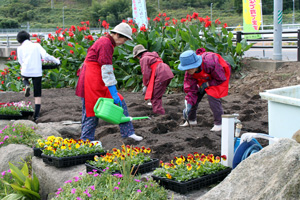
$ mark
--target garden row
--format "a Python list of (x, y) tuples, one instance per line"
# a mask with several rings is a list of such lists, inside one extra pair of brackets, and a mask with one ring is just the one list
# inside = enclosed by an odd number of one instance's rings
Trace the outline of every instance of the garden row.
[[(158, 158), (151, 158), (151, 149), (143, 147), (122, 146), (121, 149), (114, 148), (109, 151), (103, 149), (100, 142), (96, 141), (92, 142), (51, 136), (45, 139), (35, 133), (35, 127), (28, 127), (23, 125), (9, 126), (9, 125), (0, 131), (0, 139), (4, 140), (0, 143), (0, 148), (12, 143), (23, 144), (33, 147), (34, 155), (40, 157), (46, 165), (62, 168), (81, 164), (85, 164), (87, 173), (68, 181), (66, 181), (63, 187), (59, 188), (54, 199), (85, 199), (89, 197), (92, 199), (129, 199), (161, 199), (167, 199), (167, 193), (164, 188), (169, 189), (182, 194), (204, 187), (222, 180), (229, 174), (231, 169), (224, 166), (220, 163), (221, 158), (217, 156), (200, 154), (196, 152), (185, 157), (183, 156), (176, 157), (168, 163), (159, 162)], [(2, 177), (0, 187), (0, 191), (5, 191), (5, 193), (0, 193), (0, 197), (7, 198), (17, 197), (15, 195), (26, 197), (32, 199), (39, 199), (39, 181), (37, 177), (28, 167), (26, 162), (21, 170), (10, 163), (10, 170), (2, 172)], [(152, 178), (142, 178), (142, 174), (153, 171)]]
[[(242, 56), (251, 46), (244, 40), (236, 45), (232, 42), (234, 35), (226, 30), (226, 23), (222, 24), (219, 19), (212, 22), (209, 17), (203, 18), (198, 16), (198, 13), (194, 13), (180, 20), (172, 19), (164, 13), (158, 15), (153, 20), (149, 19), (148, 27), (139, 27), (131, 21), (123, 20), (132, 27), (133, 37), (133, 41), (128, 41), (123, 45), (115, 48), (113, 56), (113, 63), (115, 70), (115, 74), (120, 88), (131, 89), (138, 92), (142, 87), (142, 76), (139, 61), (133, 58), (132, 51), (135, 45), (141, 44), (150, 51), (156, 51), (160, 56), (171, 68), (175, 76), (169, 86), (169, 88), (180, 88), (183, 84), (183, 72), (177, 69), (179, 62), (179, 54), (188, 49), (196, 50), (203, 47), (206, 51), (218, 53), (231, 64), (233, 70), (240, 70)], [(58, 28), (55, 34), (49, 34), (47, 40), (38, 38), (36, 34), (32, 36), (46, 49), (46, 51), (50, 54), (62, 60), (60, 69), (44, 70), (42, 83), (44, 88), (74, 87), (78, 81), (77, 72), (84, 60), (87, 53), (87, 49), (93, 44), (96, 39), (109, 32), (109, 23), (103, 20), (102, 23), (103, 29), (98, 31), (101, 33), (91, 33), (89, 29), (89, 22), (81, 22), (80, 26), (72, 26), (66, 29)], [(24, 88), (20, 80), (20, 66), (17, 60), (16, 52), (11, 52), (11, 60), (7, 64), (8, 68), (1, 72), (0, 81), (0, 90), (7, 91), (7, 90), (20, 91)]]

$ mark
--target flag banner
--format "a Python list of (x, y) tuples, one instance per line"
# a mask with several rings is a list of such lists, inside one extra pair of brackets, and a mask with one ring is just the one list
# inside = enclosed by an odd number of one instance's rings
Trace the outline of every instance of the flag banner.
[[(258, 32), (261, 24), (262, 22), (261, 3), (261, 0), (243, 0), (243, 31), (246, 32)], [(244, 38), (249, 39), (254, 39), (261, 38), (261, 34), (254, 34), (252, 35), (245, 35)]]
[(143, 23), (147, 29), (148, 26), (147, 13), (146, 7), (146, 3), (145, 0), (132, 0), (132, 5), (133, 19), (138, 26), (139, 27), (143, 26)]

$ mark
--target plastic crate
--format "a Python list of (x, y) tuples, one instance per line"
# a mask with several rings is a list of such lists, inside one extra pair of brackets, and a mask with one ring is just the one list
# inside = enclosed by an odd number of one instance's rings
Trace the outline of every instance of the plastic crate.
[(194, 190), (198, 190), (202, 188), (218, 182), (223, 180), (231, 171), (231, 168), (227, 168), (216, 173), (207, 175), (194, 179), (188, 181), (180, 182), (173, 180), (165, 178), (152, 175), (152, 177), (155, 181), (159, 182), (159, 184), (167, 189), (169, 189), (181, 194), (185, 194), (186, 193)]
[[(159, 166), (159, 159), (152, 159), (151, 161), (144, 163), (138, 166), (135, 166), (133, 170), (132, 169), (132, 173), (141, 174), (142, 174), (153, 171), (154, 170)], [(86, 163), (86, 172), (93, 172), (93, 170), (97, 170), (97, 173), (102, 173), (102, 169), (96, 167), (88, 163)], [(116, 171), (113, 173), (118, 173), (118, 171)]]
[(49, 165), (54, 166), (58, 168), (68, 167), (76, 165), (83, 164), (88, 160), (94, 160), (94, 156), (96, 155), (99, 156), (104, 155), (107, 153), (105, 152), (101, 153), (98, 153), (81, 155), (77, 156), (65, 157), (60, 158), (46, 155), (42, 154), (43, 162), (44, 162)]
[(53, 63), (53, 64), (44, 65), (43, 63), (42, 68), (43, 70), (48, 69), (56, 69), (57, 68), (58, 69), (60, 65), (56, 64)]
[(41, 151), (45, 148), (35, 148), (34, 146), (33, 151), (34, 156), (39, 157), (43, 157), (40, 155), (44, 152)]

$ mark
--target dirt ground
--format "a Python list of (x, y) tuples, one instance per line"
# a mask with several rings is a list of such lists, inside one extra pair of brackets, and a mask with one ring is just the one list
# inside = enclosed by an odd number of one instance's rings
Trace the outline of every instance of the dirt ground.
[[(119, 91), (125, 98), (129, 110), (130, 116), (150, 116), (152, 119), (146, 120), (132, 121), (137, 135), (143, 136), (144, 140), (137, 142), (131, 139), (122, 139), (120, 135), (118, 125), (111, 125), (101, 120), (96, 130), (96, 139), (101, 141), (103, 145), (106, 149), (119, 148), (123, 143), (136, 146), (141, 146), (150, 147), (153, 151), (153, 158), (158, 158), (166, 162), (174, 158), (174, 156), (186, 155), (195, 152), (218, 155), (221, 154), (221, 132), (209, 132), (213, 125), (213, 117), (206, 96), (201, 102), (197, 112), (197, 117), (198, 125), (190, 127), (180, 127), (179, 125), (183, 122), (182, 111), (184, 108), (184, 92), (163, 95), (163, 102), (166, 114), (162, 116), (153, 115), (151, 107), (145, 102), (141, 93), (133, 93), (126, 91)], [(283, 66), (275, 72), (262, 72), (255, 70), (249, 69), (249, 59), (244, 61), (244, 68), (242, 72), (237, 74), (233, 74), (230, 83), (229, 95), (221, 100), (225, 114), (229, 114), (238, 113), (243, 126), (242, 133), (247, 132), (268, 133), (268, 118), (267, 101), (261, 99), (259, 93), (265, 90), (287, 86), (300, 84), (300, 70), (298, 69), (299, 63), (292, 62)], [(81, 100), (75, 94), (74, 89), (66, 88), (61, 89), (51, 89), (43, 90), (43, 95), (41, 113), (38, 123), (66, 121), (66, 120), (81, 121)], [(24, 98), (24, 92), (9, 92), (5, 93), (0, 93), (0, 102), (6, 102), (19, 101), (24, 100), (34, 102), (34, 97)], [(258, 140), (263, 146), (267, 145), (267, 141)], [(78, 138), (80, 133), (73, 137)]]

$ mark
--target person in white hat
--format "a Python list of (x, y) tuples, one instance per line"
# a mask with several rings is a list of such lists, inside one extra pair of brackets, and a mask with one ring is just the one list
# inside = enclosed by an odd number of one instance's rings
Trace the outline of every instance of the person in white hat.
[(153, 113), (161, 115), (165, 114), (165, 111), (162, 105), (162, 97), (167, 87), (171, 81), (174, 76), (169, 66), (162, 61), (157, 52), (149, 52), (145, 49), (143, 45), (139, 44), (134, 47), (133, 52), (133, 57), (139, 59), (143, 76), (143, 82), (144, 86), (143, 90), (143, 94), (145, 94), (145, 100), (151, 99)]
[(186, 107), (183, 111), (183, 115), (186, 121), (186, 122), (180, 126), (197, 125), (196, 114), (199, 102), (202, 100), (203, 96), (207, 93), (210, 107), (213, 113), (214, 119), (214, 125), (211, 131), (221, 131), (222, 128), (221, 123), (222, 118), (223, 110), (221, 102), (221, 98), (228, 95), (228, 88), (231, 70), (231, 66), (218, 54), (210, 52), (205, 52), (205, 49), (201, 48), (197, 50), (197, 55), (194, 51), (190, 50), (183, 52), (180, 56), (180, 63), (177, 69), (185, 71), (184, 84), (184, 90), (186, 94), (185, 101)]
[[(113, 98), (115, 104), (117, 104), (123, 108), (125, 116), (129, 116), (127, 107), (124, 99), (121, 94), (119, 94), (116, 88), (117, 81), (114, 75), (112, 62), (114, 47), (124, 44), (128, 40), (132, 40), (132, 28), (126, 23), (119, 23), (111, 32), (111, 33), (99, 38), (88, 50), (84, 63), (79, 73), (80, 73), (76, 89), (76, 95), (82, 98), (82, 126), (81, 139), (86, 140), (94, 141), (95, 130), (98, 124), (98, 119), (95, 115), (93, 108), (97, 101), (100, 97), (107, 98)], [(129, 137), (137, 141), (143, 140), (142, 136), (136, 136), (133, 126), (131, 122), (128, 122), (119, 124), (121, 136), (125, 138)]]

